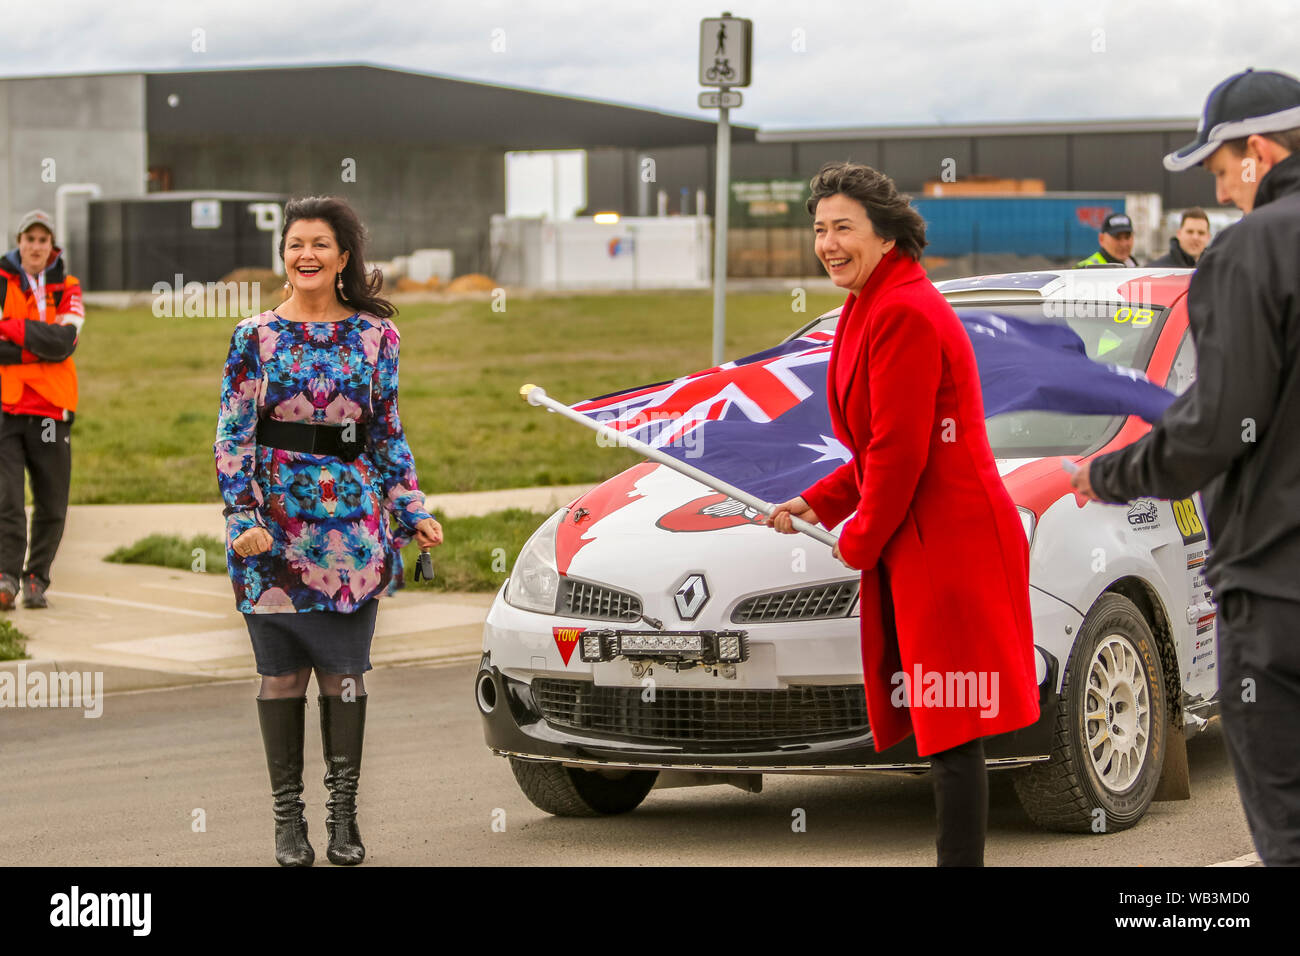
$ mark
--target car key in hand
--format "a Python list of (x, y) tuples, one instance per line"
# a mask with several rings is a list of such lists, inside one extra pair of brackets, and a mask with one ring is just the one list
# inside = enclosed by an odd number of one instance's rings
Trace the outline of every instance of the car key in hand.
[(424, 579), (432, 581), (434, 578), (434, 569), (431, 556), (429, 550), (422, 550), (419, 556), (414, 573), (414, 580), (417, 581)]

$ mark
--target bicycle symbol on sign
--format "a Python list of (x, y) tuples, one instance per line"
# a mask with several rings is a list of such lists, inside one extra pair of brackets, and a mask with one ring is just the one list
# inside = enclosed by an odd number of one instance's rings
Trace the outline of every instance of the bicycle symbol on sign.
[(735, 79), (737, 75), (735, 69), (730, 66), (728, 58), (716, 58), (713, 66), (706, 71), (706, 78), (710, 80), (728, 80)]

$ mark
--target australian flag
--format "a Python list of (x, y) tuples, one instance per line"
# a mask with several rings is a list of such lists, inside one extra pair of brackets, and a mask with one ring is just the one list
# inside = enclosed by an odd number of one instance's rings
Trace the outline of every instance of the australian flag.
[[(815, 331), (770, 349), (681, 378), (606, 395), (573, 405), (573, 409), (768, 501), (781, 501), (792, 497), (853, 456), (834, 436), (826, 399), (827, 368), (834, 332)], [(1028, 409), (1076, 414), (1137, 415), (1153, 423), (1175, 397), (1147, 380), (1140, 371), (1091, 361), (1079, 336), (1066, 325), (1033, 322), (985, 310), (956, 309), (970, 337), (980, 373), (986, 416)]]

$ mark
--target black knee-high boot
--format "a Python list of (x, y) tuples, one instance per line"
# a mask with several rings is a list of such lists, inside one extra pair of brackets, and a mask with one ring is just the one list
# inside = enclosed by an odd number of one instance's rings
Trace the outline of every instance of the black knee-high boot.
[(274, 801), (275, 837), (275, 859), (283, 866), (312, 866), (315, 856), (307, 836), (307, 824), (303, 814), (305, 803), (301, 801), (306, 697), (256, 700)]
[(988, 811), (988, 782), (982, 738), (976, 739), (948, 750), (930, 755), (934, 785), (938, 830), (936, 842), (938, 866), (983, 866), (983, 861)]
[(328, 858), (337, 865), (354, 865), (363, 862), (365, 854), (356, 819), (356, 805), (364, 732), (367, 695), (361, 695), (351, 702), (335, 696), (319, 696), (322, 743), (326, 767), (325, 784), (330, 794), (327, 804)]

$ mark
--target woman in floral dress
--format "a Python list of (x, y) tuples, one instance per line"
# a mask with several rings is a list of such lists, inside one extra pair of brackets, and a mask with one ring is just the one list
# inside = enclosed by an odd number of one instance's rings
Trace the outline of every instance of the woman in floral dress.
[[(328, 856), (335, 864), (360, 864), (365, 853), (355, 821), (366, 699), (364, 685), (379, 596), (388, 593), (401, 542), (413, 536), (424, 549), (442, 543), (442, 528), (427, 512), (398, 413), (398, 331), (389, 318), (397, 311), (379, 295), (383, 277), (366, 274), (363, 259), (364, 230), (354, 212), (340, 199), (315, 197), (288, 202), (280, 246), (291, 296), (277, 308), (238, 323), (225, 367), (221, 408), (214, 448), (219, 487), (226, 503), (228, 565), (238, 608), (245, 616), (262, 681), (257, 704), (274, 797), (276, 860), (285, 866), (314, 863), (301, 801), (306, 688), (315, 669), (326, 772)], [(402, 528), (390, 532), (390, 510)]]

